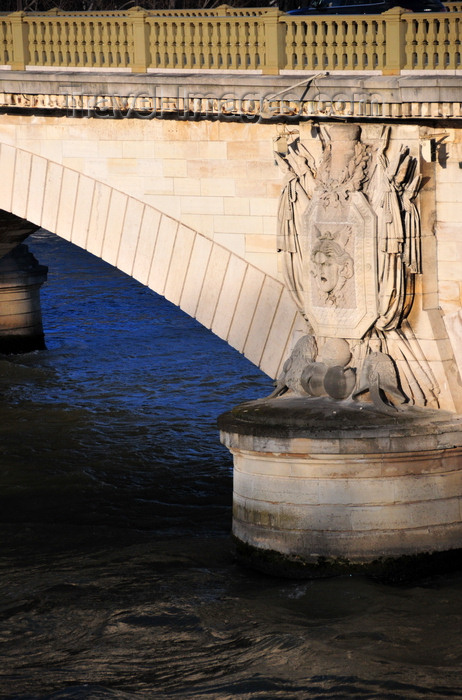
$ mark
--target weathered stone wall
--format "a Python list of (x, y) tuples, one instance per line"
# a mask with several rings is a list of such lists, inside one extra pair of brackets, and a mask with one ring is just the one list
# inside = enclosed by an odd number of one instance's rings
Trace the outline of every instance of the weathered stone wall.
[[(229, 121), (157, 119), (111, 119), (64, 116), (1, 114), (0, 123), (2, 182), (1, 207), (71, 240), (112, 263), (171, 299), (242, 352), (272, 376), (277, 375), (294, 337), (302, 332), (301, 322), (294, 320), (294, 308), (281, 292), (281, 279), (276, 248), (276, 215), (283, 177), (273, 160), (274, 141), (283, 128), (280, 124)], [(418, 281), (417, 297), (411, 316), (412, 327), (440, 387), (440, 407), (462, 412), (460, 374), (461, 369), (462, 200), (460, 193), (462, 150), (462, 130), (400, 121), (392, 123), (390, 157), (404, 143), (419, 160), (424, 181), (419, 201), (422, 223), (424, 275)], [(138, 244), (148, 213), (152, 220), (152, 232), (161, 230), (166, 252), (155, 265), (164, 267), (162, 284), (151, 274), (153, 249), (147, 244), (143, 259)], [(320, 141), (309, 122), (286, 128), (298, 134), (313, 154), (321, 152)], [(194, 301), (184, 296), (185, 279), (195, 279)], [(170, 293), (167, 278), (179, 277), (182, 291)], [(377, 126), (362, 123), (365, 140)], [(201, 249), (194, 242), (196, 233), (201, 236)], [(216, 247), (212, 261), (210, 242)]]
[(0, 123), (0, 141), (41, 156), (132, 195), (213, 239), (270, 274), (277, 275), (275, 239), (277, 203), (282, 178), (273, 158), (273, 139), (277, 133), (276, 126), (202, 121), (194, 123), (169, 120), (114, 119), (10, 116), (2, 115)]

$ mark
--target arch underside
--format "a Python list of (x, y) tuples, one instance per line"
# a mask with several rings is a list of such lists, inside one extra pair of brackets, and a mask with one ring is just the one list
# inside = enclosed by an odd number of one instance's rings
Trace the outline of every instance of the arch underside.
[(276, 378), (289, 351), (294, 333), (302, 330), (300, 317), (294, 303), (281, 282), (273, 278), (216, 242), (151, 206), (102, 182), (48, 159), (10, 145), (0, 144), (0, 170), (3, 175), (0, 191), (0, 208), (20, 218), (13, 226), (11, 217), (3, 217), (4, 225), (0, 224), (0, 258), (39, 226), (80, 247), (121, 270), (176, 305), (240, 352), (269, 376)]

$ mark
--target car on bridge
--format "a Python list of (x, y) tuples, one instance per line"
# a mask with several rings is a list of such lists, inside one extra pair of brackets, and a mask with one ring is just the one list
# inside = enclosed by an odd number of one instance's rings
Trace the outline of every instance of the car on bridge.
[(357, 14), (380, 14), (398, 5), (404, 9), (415, 12), (446, 12), (447, 9), (440, 0), (398, 0), (358, 0), (312, 0), (309, 6), (288, 11), (288, 14), (295, 15), (325, 15), (323, 14), (335, 15), (346, 14), (350, 15)]

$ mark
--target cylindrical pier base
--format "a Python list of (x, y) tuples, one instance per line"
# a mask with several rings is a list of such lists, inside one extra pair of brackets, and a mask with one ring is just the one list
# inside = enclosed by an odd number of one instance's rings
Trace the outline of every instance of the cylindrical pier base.
[(288, 575), (320, 576), (357, 572), (386, 575), (387, 569), (396, 572), (409, 566), (414, 572), (422, 563), (441, 562), (442, 557), (462, 558), (462, 418), (446, 412), (411, 407), (393, 414), (381, 413), (370, 405), (326, 399), (280, 397), (243, 404), (218, 418), (222, 441), (234, 455), (234, 492), (233, 531), (241, 556), (257, 568)]
[(47, 278), (47, 267), (39, 264), (26, 245), (21, 244), (0, 260), (0, 353), (6, 354), (15, 353), (22, 353), (45, 348), (40, 301), (40, 288)]

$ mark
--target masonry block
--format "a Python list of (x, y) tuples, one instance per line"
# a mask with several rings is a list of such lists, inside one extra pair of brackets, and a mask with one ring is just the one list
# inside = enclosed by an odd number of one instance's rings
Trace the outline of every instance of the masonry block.
[(146, 206), (144, 211), (139, 234), (132, 271), (133, 277), (143, 284), (147, 285), (149, 278), (153, 256), (157, 240), (160, 223), (162, 216), (158, 211)]
[(117, 267), (131, 276), (143, 217), (146, 206), (141, 202), (130, 197), (128, 200), (117, 259)]

